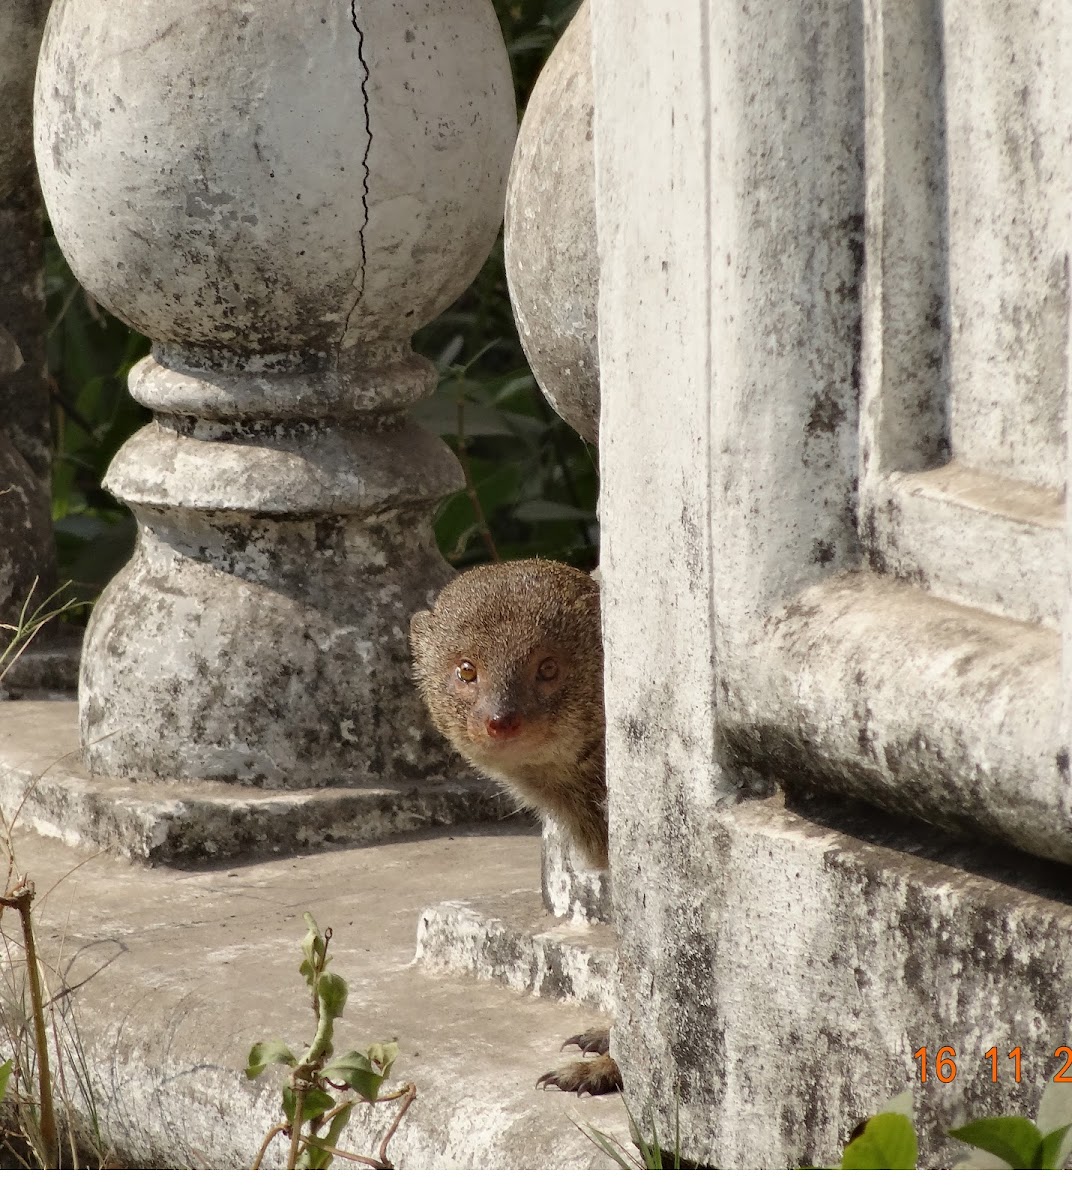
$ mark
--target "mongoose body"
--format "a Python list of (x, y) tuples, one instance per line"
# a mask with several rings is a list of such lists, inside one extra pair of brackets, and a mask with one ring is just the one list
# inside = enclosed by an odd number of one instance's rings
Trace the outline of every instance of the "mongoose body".
[[(432, 611), (418, 612), (410, 623), (417, 682), (436, 727), (474, 767), (507, 786), (522, 804), (555, 819), (593, 868), (608, 867), (608, 841), (603, 690), (603, 658), (598, 585), (586, 573), (553, 561), (526, 560), (478, 567), (461, 574), (441, 591)], [(547, 1073), (537, 1082), (570, 1091), (600, 1093), (621, 1088), (620, 1073), (609, 1055), (607, 1030), (590, 1030), (569, 1042), (599, 1055)]]

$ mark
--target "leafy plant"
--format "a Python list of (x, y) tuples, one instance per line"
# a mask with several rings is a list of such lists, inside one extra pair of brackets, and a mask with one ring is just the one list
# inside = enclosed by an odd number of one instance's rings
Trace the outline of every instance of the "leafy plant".
[(1019, 1116), (982, 1118), (950, 1131), (950, 1136), (974, 1148), (957, 1165), (958, 1169), (1062, 1170), (1072, 1157), (1072, 1087), (1051, 1080), (1044, 1091), (1035, 1121)]
[(662, 1147), (653, 1116), (649, 1114), (650, 1136), (642, 1131), (640, 1125), (627, 1105), (623, 1102), (629, 1124), (632, 1147), (627, 1147), (616, 1138), (592, 1126), (585, 1127), (573, 1122), (584, 1135), (623, 1170), (680, 1170), (696, 1166), (682, 1159), (680, 1147), (679, 1099), (675, 1096), (674, 1143), (672, 1152)]
[[(267, 1149), (276, 1136), (284, 1133), (290, 1140), (287, 1169), (328, 1169), (336, 1155), (378, 1169), (394, 1168), (386, 1155), (387, 1147), (417, 1092), (411, 1083), (388, 1095), (379, 1095), (399, 1051), (394, 1042), (370, 1045), (364, 1053), (354, 1050), (333, 1058), (334, 1024), (344, 1011), (349, 988), (342, 977), (325, 969), (330, 960), (327, 951), (333, 933), (329, 927), (322, 933), (310, 913), (303, 914), (309, 930), (302, 944), (302, 959), (299, 970), (310, 989), (316, 1028), (313, 1040), (300, 1058), (280, 1039), (256, 1043), (251, 1049), (245, 1073), (250, 1080), (259, 1076), (270, 1064), (283, 1064), (291, 1069), (282, 1091), (283, 1120), (268, 1131), (252, 1166), (258, 1170)], [(385, 1102), (402, 1100), (395, 1119), (380, 1144), (378, 1159), (355, 1154), (338, 1148), (338, 1141), (357, 1104)]]
[(904, 1092), (895, 1098), (882, 1110), (861, 1124), (844, 1148), (840, 1165), (841, 1170), (915, 1170), (918, 1162), (918, 1141), (912, 1122), (912, 1097), (910, 1092)]

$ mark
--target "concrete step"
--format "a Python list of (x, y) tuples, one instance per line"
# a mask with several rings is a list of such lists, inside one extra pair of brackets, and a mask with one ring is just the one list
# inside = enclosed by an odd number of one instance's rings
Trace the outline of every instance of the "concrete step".
[(540, 892), (530, 888), (499, 896), (487, 896), (468, 902), (447, 901), (425, 908), (418, 921), (416, 962), (430, 970), (502, 983), (516, 991), (556, 999), (570, 1000), (595, 1008), (611, 1017), (614, 1011), (615, 953), (616, 940), (611, 925), (559, 921), (546, 914)]
[(296, 791), (268, 790), (211, 782), (165, 783), (91, 777), (82, 765), (79, 750), (77, 706), (73, 701), (22, 701), (0, 702), (0, 814), (19, 812), (22, 824), (77, 846), (104, 850), (131, 859), (179, 863), (298, 852), (329, 846), (368, 844), (430, 827), (499, 819), (510, 811), (499, 790), (476, 778), (443, 783), (417, 781)]
[[(182, 870), (93, 856), (30, 832), (16, 833), (17, 866), (36, 881), (38, 940), (52, 994), (69, 989), (57, 1007), (77, 1031), (102, 1129), (125, 1161), (163, 1166), (241, 1167), (250, 1164), (264, 1133), (278, 1119), (278, 1075), (271, 1069), (252, 1083), (241, 1073), (251, 1043), (274, 1036), (300, 1048), (313, 1034), (308, 992), (297, 970), (305, 909), (334, 930), (332, 966), (350, 983), (350, 998), (335, 1039), (340, 1051), (395, 1037), (401, 1047), (393, 1079), (415, 1082), (419, 1094), (392, 1143), (391, 1156), (400, 1168), (573, 1168), (611, 1165), (577, 1127), (589, 1124), (627, 1141), (627, 1121), (619, 1097), (577, 1098), (534, 1088), (536, 1077), (559, 1062), (563, 1038), (601, 1020), (595, 1008), (532, 996), (480, 979), (431, 972), (414, 963), (414, 935), (420, 917), (450, 902), (506, 923), (510, 912), (536, 930), (535, 887), (539, 878), (540, 838), (529, 831), (498, 825), (424, 833), (386, 844), (232, 866)], [(385, 1106), (363, 1112), (346, 1133), (345, 1147), (366, 1154), (392, 1118)], [(548, 962), (554, 958), (552, 930), (530, 934)], [(14, 956), (15, 922), (3, 916), (7, 951)], [(423, 932), (429, 963), (433, 922)], [(9, 978), (18, 967), (10, 958), (0, 969)], [(505, 898), (497, 911), (489, 897)], [(577, 928), (578, 945), (590, 933)]]

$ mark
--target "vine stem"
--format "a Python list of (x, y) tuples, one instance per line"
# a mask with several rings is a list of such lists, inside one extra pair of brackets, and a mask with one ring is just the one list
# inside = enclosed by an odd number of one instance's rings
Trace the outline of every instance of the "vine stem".
[(305, 1095), (307, 1084), (303, 1081), (295, 1081), (294, 1092), (294, 1116), (291, 1125), (291, 1141), (288, 1154), (287, 1170), (295, 1170), (302, 1140), (301, 1135)]
[(39, 1127), (42, 1145), (42, 1167), (47, 1170), (58, 1168), (58, 1138), (53, 1102), (50, 1064), (41, 979), (32, 922), (31, 907), (35, 891), (33, 883), (23, 878), (14, 889), (0, 899), (0, 906), (16, 909), (20, 914), (34, 1028), (40, 1101)]

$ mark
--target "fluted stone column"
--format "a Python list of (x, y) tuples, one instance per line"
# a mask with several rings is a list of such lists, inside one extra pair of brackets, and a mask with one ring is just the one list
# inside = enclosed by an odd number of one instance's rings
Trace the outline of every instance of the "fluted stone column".
[(435, 545), (430, 520), (440, 499), (460, 485), (460, 471), (444, 446), (409, 420), (405, 410), (435, 385), (434, 368), (409, 350), (410, 335), (445, 308), (471, 281), (495, 241), (514, 131), (513, 100), (506, 52), (489, 0), (404, 0), (391, 6), (299, 0), (255, 8), (230, 0), (208, 7), (130, 2), (119, 22), (107, 0), (57, 0), (46, 31), (36, 96), (37, 152), (45, 198), (59, 240), (76, 274), (104, 305), (153, 339), (153, 353), (131, 372), (131, 391), (156, 417), (117, 454), (105, 482), (139, 518), (134, 558), (101, 597), (87, 635), (80, 694), (84, 758), (94, 772), (139, 778), (223, 779), (277, 788), (434, 776), (446, 769), (443, 746), (431, 733), (409, 677), (408, 619), (450, 575)]
[(48, 8), (47, 0), (6, 0), (0, 10), (0, 170), (0, 621), (12, 619), (38, 579), (38, 595), (42, 600), (52, 586), (55, 567), (51, 526), (49, 406), (45, 378), (45, 321), (40, 203), (33, 161), (32, 132), (32, 94), (37, 51)]

